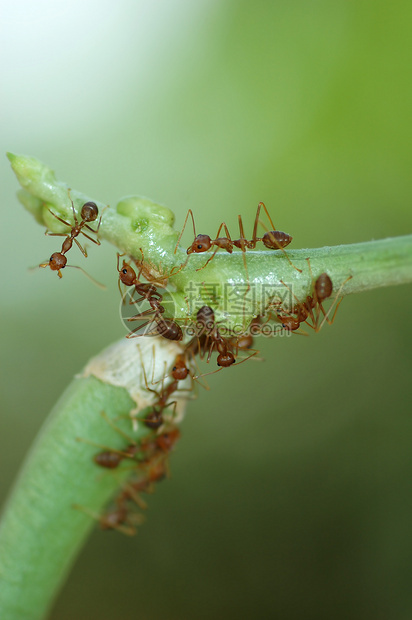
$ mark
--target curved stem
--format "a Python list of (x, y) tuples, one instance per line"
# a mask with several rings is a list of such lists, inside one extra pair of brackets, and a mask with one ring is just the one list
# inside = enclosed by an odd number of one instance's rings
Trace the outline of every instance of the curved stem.
[[(115, 450), (125, 450), (126, 438), (108, 423), (108, 419), (136, 443), (153, 432), (141, 424), (134, 432), (129, 414), (137, 405), (141, 418), (146, 414), (147, 406), (154, 398), (146, 389), (136, 344), (128, 340), (122, 340), (120, 344), (106, 350), (89, 364), (81, 378), (76, 378), (64, 393), (50, 414), (28, 456), (5, 508), (0, 528), (0, 617), (9, 620), (36, 620), (44, 618), (79, 551), (95, 522), (90, 516), (75, 506), (80, 506), (98, 515), (131, 472), (131, 461), (126, 461), (114, 470), (101, 469), (93, 461), (93, 456), (106, 447)], [(141, 344), (149, 382), (152, 369), (151, 350), (156, 346), (156, 380), (164, 374), (164, 360), (178, 351), (177, 347), (159, 338), (146, 338), (147, 346)], [(185, 402), (180, 398), (181, 408)]]

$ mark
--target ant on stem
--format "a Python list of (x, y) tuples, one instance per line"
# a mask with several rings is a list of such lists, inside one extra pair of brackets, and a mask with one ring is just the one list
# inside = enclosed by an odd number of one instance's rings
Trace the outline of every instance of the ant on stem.
[(142, 368), (146, 389), (150, 392), (156, 395), (157, 399), (153, 405), (151, 411), (141, 421), (149, 428), (156, 430), (160, 428), (164, 424), (163, 411), (167, 408), (173, 405), (173, 416), (175, 412), (177, 404), (177, 400), (169, 402), (170, 396), (176, 391), (188, 391), (186, 390), (179, 390), (179, 380), (175, 379), (164, 388), (163, 382), (164, 378), (162, 380), (162, 386), (160, 391), (149, 387), (145, 367), (142, 359)]
[(131, 513), (128, 508), (123, 498), (119, 496), (119, 497), (116, 501), (116, 506), (104, 514), (98, 514), (86, 507), (75, 504), (74, 503), (73, 508), (82, 512), (99, 522), (101, 530), (115, 530), (129, 536), (133, 536), (137, 533), (136, 525), (139, 525), (144, 522), (144, 516), (135, 512)]
[(166, 430), (154, 438), (148, 438), (141, 441), (140, 446), (129, 436), (113, 423), (103, 411), (102, 415), (107, 422), (114, 430), (122, 435), (128, 442), (127, 448), (121, 450), (117, 450), (89, 442), (96, 446), (104, 449), (93, 457), (94, 462), (99, 466), (108, 469), (114, 469), (118, 468), (121, 462), (127, 459), (134, 460), (141, 466), (148, 461), (156, 453), (169, 453), (180, 436), (180, 432), (177, 428), (173, 428)]
[(51, 233), (46, 230), (45, 234), (49, 236), (64, 236), (65, 238), (62, 244), (61, 251), (53, 253), (48, 261), (39, 265), (42, 268), (50, 267), (51, 271), (57, 271), (58, 278), (62, 278), (61, 270), (67, 266), (81, 270), (90, 279), (101, 288), (106, 288), (95, 280), (80, 267), (71, 265), (67, 265), (67, 259), (66, 254), (72, 247), (74, 241), (86, 258), (87, 254), (86, 249), (82, 247), (77, 238), (81, 234), (97, 245), (101, 245), (99, 239), (94, 239), (85, 233), (83, 227), (96, 234), (97, 234), (101, 225), (102, 214), (100, 217), (96, 231), (87, 224), (96, 220), (98, 216), (98, 206), (93, 202), (88, 202), (83, 204), (81, 211), (81, 221), (79, 222), (76, 215), (73, 202), (70, 196), (70, 189), (68, 189), (68, 195), (72, 206), (74, 221), (75, 222), (73, 226), (48, 209), (53, 216), (71, 229), (69, 234), (63, 233)]
[(136, 332), (153, 323), (156, 324), (153, 330), (145, 335), (159, 335), (167, 339), (175, 341), (179, 341), (183, 339), (183, 332), (179, 325), (171, 319), (162, 316), (165, 310), (161, 303), (163, 296), (159, 293), (154, 285), (149, 283), (141, 283), (138, 276), (130, 264), (123, 260), (123, 264), (121, 268), (119, 266), (119, 258), (124, 255), (117, 254), (117, 268), (119, 275), (119, 288), (120, 282), (128, 286), (134, 286), (135, 290), (140, 296), (138, 299), (131, 298), (130, 304), (136, 303), (145, 300), (150, 304), (151, 308), (128, 319), (129, 322), (151, 317), (147, 322), (142, 324), (127, 334), (127, 339), (144, 335), (142, 334), (136, 334)]
[[(216, 372), (224, 368), (241, 364), (257, 354), (256, 350), (249, 356), (239, 362), (235, 362), (239, 350), (245, 350), (251, 346), (254, 340), (248, 339), (242, 342), (240, 347), (238, 344), (242, 337), (235, 337), (227, 338), (222, 336), (216, 323), (213, 309), (208, 306), (203, 306), (197, 313), (197, 324), (198, 332), (190, 342), (187, 347), (192, 349), (194, 354), (198, 352), (202, 358), (208, 351), (207, 362), (209, 362), (213, 351), (217, 350), (217, 365), (221, 367)], [(206, 373), (201, 375), (193, 377), (195, 379), (214, 373)], [(236, 356), (233, 352), (236, 351)]]
[(62, 277), (61, 270), (67, 266), (67, 258), (65, 255), (72, 247), (74, 241), (84, 256), (87, 257), (87, 252), (78, 241), (77, 237), (82, 234), (88, 239), (97, 245), (101, 245), (99, 238), (94, 239), (89, 235), (85, 233), (83, 229), (86, 228), (93, 233), (98, 234), (102, 218), (101, 214), (96, 231), (88, 225), (97, 219), (98, 215), (98, 206), (92, 201), (84, 203), (81, 209), (81, 221), (78, 220), (72, 199), (70, 195), (70, 189), (68, 189), (68, 194), (72, 207), (74, 222), (73, 226), (69, 223), (48, 209), (51, 214), (58, 220), (70, 228), (70, 233), (51, 233), (46, 229), (45, 234), (49, 236), (62, 236), (66, 237), (62, 244), (61, 251), (53, 253), (48, 262), (38, 265), (41, 267), (45, 267), (49, 266), (52, 271), (57, 271), (60, 278)]
[[(333, 308), (344, 286), (352, 277), (351, 275), (342, 283), (327, 313), (323, 306), (323, 302), (332, 296), (333, 290), (333, 284), (329, 275), (325, 272), (322, 273), (314, 280), (309, 258), (307, 258), (308, 265), (312, 278), (312, 295), (308, 295), (303, 302), (299, 302), (294, 294), (292, 293), (297, 303), (293, 306), (291, 314), (283, 316), (278, 310), (277, 317), (284, 328), (290, 331), (296, 331), (303, 321), (316, 332), (320, 331), (326, 321), (330, 324), (334, 322), (338, 308), (343, 298), (336, 305), (332, 319), (329, 319), (329, 315)], [(290, 290), (288, 286), (281, 280), (281, 283)], [(323, 319), (320, 324), (321, 312), (323, 315)], [(309, 318), (313, 324), (308, 322)]]
[[(264, 202), (258, 204), (253, 231), (253, 235), (251, 241), (245, 238), (242, 216), (238, 216), (240, 236), (238, 240), (232, 240), (226, 224), (222, 222), (218, 229), (215, 240), (208, 235), (200, 234), (196, 235), (195, 223), (193, 213), (191, 209), (189, 209), (175, 248), (174, 253), (176, 253), (186, 226), (189, 215), (191, 216), (194, 234), (194, 240), (187, 250), (187, 254), (196, 253), (202, 253), (207, 251), (214, 245), (215, 249), (204, 265), (195, 271), (199, 271), (207, 266), (214, 257), (220, 248), (231, 254), (234, 246), (242, 250), (245, 270), (249, 281), (246, 259), (246, 249), (255, 249), (257, 242), (263, 242), (266, 248), (271, 249), (278, 249), (282, 251), (290, 264), (295, 269), (300, 272), (302, 271), (295, 266), (289, 258), (284, 248), (291, 244), (292, 238), (289, 234), (276, 230)], [(264, 237), (257, 237), (257, 228), (259, 221), (260, 212), (262, 207), (268, 218), (273, 230), (265, 232)], [(223, 227), (227, 237), (218, 237)], [(185, 262), (181, 268), (185, 267)]]

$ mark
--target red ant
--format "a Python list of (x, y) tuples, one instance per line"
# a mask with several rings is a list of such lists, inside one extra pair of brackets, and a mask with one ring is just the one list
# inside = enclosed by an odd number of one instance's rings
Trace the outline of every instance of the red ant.
[(132, 536), (136, 534), (136, 525), (140, 525), (144, 520), (143, 516), (137, 513), (132, 513), (128, 510), (125, 499), (127, 499), (120, 496), (116, 501), (116, 506), (103, 515), (100, 515), (85, 507), (75, 504), (73, 508), (84, 513), (98, 521), (102, 530), (115, 530), (129, 536)]
[(142, 457), (138, 462), (142, 463), (148, 460), (154, 453), (159, 452), (168, 453), (173, 449), (174, 445), (180, 436), (180, 432), (177, 428), (166, 431), (152, 439), (147, 439), (142, 441), (140, 447), (134, 442), (129, 444), (125, 450), (121, 451), (110, 449), (100, 452), (93, 457), (94, 462), (101, 467), (108, 469), (116, 469), (124, 459), (129, 459), (134, 460), (138, 452), (142, 452)]
[[(217, 372), (222, 369), (234, 365), (239, 365), (257, 353), (257, 351), (253, 352), (250, 356), (236, 363), (236, 357), (239, 349), (241, 349), (238, 344), (239, 338), (226, 338), (221, 335), (217, 326), (213, 309), (208, 306), (204, 306), (197, 312), (197, 325), (199, 332), (188, 346), (194, 346), (197, 339), (197, 344), (196, 348), (203, 356), (208, 348), (208, 353), (207, 362), (209, 362), (214, 348), (218, 353), (217, 360), (217, 365), (221, 367)], [(249, 339), (241, 344), (245, 349), (247, 344), (251, 344)], [(236, 356), (232, 353), (236, 348)], [(205, 373), (207, 375), (214, 373)], [(197, 375), (194, 379), (198, 379)]]
[(138, 477), (138, 479), (127, 483), (116, 500), (118, 504), (123, 505), (128, 501), (134, 501), (140, 508), (144, 509), (148, 508), (146, 504), (140, 497), (140, 493), (152, 493), (154, 489), (153, 484), (162, 480), (165, 479), (169, 472), (166, 456), (161, 455), (160, 458), (153, 457), (147, 465), (145, 475), (142, 477)]
[(139, 299), (130, 301), (131, 304), (146, 300), (150, 303), (151, 308), (128, 319), (128, 321), (140, 320), (152, 315), (152, 318), (135, 329), (130, 332), (126, 337), (130, 338), (143, 335), (134, 333), (153, 323), (157, 323), (152, 331), (145, 335), (152, 335), (156, 334), (173, 341), (179, 341), (183, 339), (183, 332), (179, 325), (173, 320), (161, 316), (165, 311), (164, 307), (160, 303), (163, 298), (161, 294), (157, 292), (157, 288), (153, 284), (140, 282), (134, 269), (124, 259), (122, 268), (119, 268), (119, 259), (121, 255), (117, 253), (117, 269), (119, 273), (119, 284), (121, 282), (127, 286), (134, 286), (137, 293), (142, 296)]
[(149, 387), (144, 365), (142, 362), (142, 367), (146, 388), (150, 392), (156, 395), (157, 401), (152, 406), (151, 412), (141, 421), (149, 428), (156, 430), (162, 426), (164, 422), (163, 413), (164, 409), (172, 405), (174, 405), (176, 409), (177, 401), (168, 402), (171, 395), (178, 390), (178, 380), (174, 380), (165, 387), (162, 384), (162, 388), (160, 392), (159, 391)]
[[(322, 304), (326, 299), (330, 298), (333, 292), (333, 284), (331, 279), (327, 273), (323, 272), (313, 281), (313, 291), (312, 295), (308, 295), (304, 302), (299, 302), (293, 306), (291, 315), (282, 316), (278, 311), (278, 319), (284, 328), (290, 331), (298, 330), (300, 323), (305, 322), (318, 333), (326, 321), (331, 325), (334, 321), (337, 311), (342, 299), (337, 303), (332, 319), (327, 318), (344, 286), (352, 277), (351, 275), (343, 282), (338, 291), (334, 301), (327, 313), (325, 311)], [(319, 325), (320, 315), (320, 311), (325, 316)], [(310, 272), (313, 276), (309, 258), (307, 259)], [(314, 310), (318, 307), (318, 311), (315, 317)], [(308, 321), (308, 317), (312, 320), (312, 326)], [(281, 283), (287, 286), (282, 280)]]
[(97, 234), (101, 225), (102, 214), (100, 217), (96, 231), (88, 225), (97, 219), (98, 215), (98, 206), (93, 202), (87, 202), (83, 204), (81, 211), (81, 221), (79, 222), (76, 215), (73, 202), (70, 196), (70, 190), (68, 190), (69, 198), (72, 206), (74, 222), (73, 226), (58, 216), (49, 209), (49, 212), (58, 220), (70, 228), (71, 230), (69, 234), (63, 233), (51, 233), (46, 230), (45, 234), (49, 236), (62, 236), (66, 237), (62, 244), (61, 251), (52, 254), (48, 262), (38, 265), (43, 268), (49, 266), (51, 270), (58, 272), (58, 276), (62, 278), (61, 270), (67, 266), (67, 258), (65, 255), (72, 247), (74, 241), (77, 245), (85, 257), (87, 257), (87, 253), (76, 238), (81, 234), (94, 243), (100, 245), (100, 239), (94, 239), (85, 233), (83, 227), (96, 234)]
[[(134, 481), (127, 483), (115, 500), (115, 507), (102, 515), (97, 514), (91, 510), (82, 506), (74, 505), (73, 508), (80, 510), (98, 521), (102, 530), (116, 530), (124, 534), (131, 536), (136, 534), (136, 525), (140, 525), (144, 520), (141, 514), (129, 511), (128, 502), (133, 501), (141, 508), (147, 508), (146, 503), (140, 498), (139, 493), (143, 492), (150, 493), (154, 482), (159, 482), (168, 475), (167, 457), (180, 435), (178, 429), (172, 429), (168, 434), (164, 433), (153, 442), (148, 442), (147, 446), (149, 450), (155, 450), (147, 461), (138, 466), (143, 470), (143, 475)], [(141, 449), (145, 449), (144, 443)]]
[[(231, 254), (234, 246), (242, 250), (245, 269), (247, 274), (247, 267), (245, 253), (247, 249), (255, 249), (257, 241), (262, 241), (266, 248), (271, 249), (280, 249), (285, 255), (292, 267), (301, 273), (301, 270), (294, 266), (284, 249), (293, 240), (289, 234), (276, 230), (264, 203), (260, 202), (258, 205), (254, 226), (252, 240), (247, 240), (244, 235), (243, 221), (240, 215), (238, 217), (239, 222), (240, 238), (236, 240), (232, 240), (226, 224), (223, 222), (219, 227), (216, 237), (213, 241), (208, 235), (196, 234), (193, 212), (189, 209), (181, 232), (176, 245), (174, 253), (176, 253), (177, 249), (186, 226), (189, 215), (191, 216), (195, 238), (193, 242), (187, 250), (187, 254), (196, 253), (202, 253), (207, 251), (213, 246), (217, 247), (204, 265), (195, 271), (198, 271), (206, 267), (216, 254), (220, 247)], [(267, 232), (260, 238), (257, 237), (257, 229), (260, 213), (262, 206), (266, 214), (273, 229)], [(223, 227), (227, 237), (218, 237)]]
[(162, 426), (164, 422), (163, 411), (168, 407), (172, 405), (176, 407), (177, 401), (168, 402), (169, 398), (178, 388), (178, 381), (174, 380), (159, 392), (150, 388), (146, 384), (146, 388), (157, 395), (158, 399), (154, 404), (150, 413), (143, 420), (144, 424), (149, 428), (156, 430)]
[(118, 451), (110, 449), (101, 452), (95, 455), (93, 459), (95, 463), (101, 467), (109, 469), (113, 469), (117, 468), (124, 459), (134, 459), (138, 450), (137, 444), (131, 444), (123, 451)]
[(254, 336), (261, 332), (261, 317), (257, 315), (251, 322), (248, 329), (245, 333), (238, 336), (239, 337), (234, 336), (229, 339), (230, 345), (237, 350), (244, 351), (251, 350), (254, 343)]
[[(193, 381), (196, 380), (204, 389), (208, 390), (210, 389), (207, 383), (199, 381), (199, 379), (202, 375), (195, 376), (189, 366), (189, 358), (192, 358), (192, 362), (198, 367), (196, 361), (195, 356), (199, 349), (196, 339), (192, 339), (189, 344), (185, 347), (184, 351), (176, 356), (170, 373), (165, 375), (157, 381), (153, 381), (152, 377), (151, 385), (155, 385), (160, 382), (169, 377), (173, 377), (174, 381), (184, 381), (189, 377), (191, 378), (193, 387)], [(165, 367), (166, 369), (166, 362)]]

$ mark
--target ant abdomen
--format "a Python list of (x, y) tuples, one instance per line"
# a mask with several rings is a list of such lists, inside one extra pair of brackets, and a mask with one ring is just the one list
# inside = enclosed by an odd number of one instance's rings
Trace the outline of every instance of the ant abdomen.
[(162, 414), (154, 409), (151, 413), (148, 414), (144, 420), (144, 422), (145, 426), (151, 429), (156, 430), (162, 426), (164, 422), (164, 420)]
[(81, 213), (82, 220), (86, 222), (91, 222), (96, 220), (98, 216), (98, 209), (97, 205), (93, 202), (89, 201), (82, 206)]
[(212, 308), (208, 306), (202, 306), (198, 311), (196, 316), (197, 320), (197, 326), (199, 330), (199, 336), (205, 333), (209, 333), (213, 330), (215, 323), (215, 316), (214, 312)]
[(316, 296), (318, 303), (322, 303), (323, 301), (331, 296), (333, 291), (333, 285), (331, 280), (327, 273), (322, 273), (316, 280), (314, 288)]
[(94, 462), (101, 467), (110, 469), (114, 469), (118, 467), (121, 462), (125, 457), (122, 455), (120, 453), (108, 450), (109, 451), (104, 451), (97, 454), (93, 457)]
[(262, 241), (267, 249), (279, 249), (287, 247), (292, 241), (293, 237), (283, 231), (273, 230), (265, 233), (262, 238)]
[[(183, 333), (181, 327), (175, 322), (171, 319), (163, 318), (156, 322), (155, 332), (161, 336), (172, 341), (181, 341), (183, 338)], [(163, 312), (165, 311), (161, 306)]]

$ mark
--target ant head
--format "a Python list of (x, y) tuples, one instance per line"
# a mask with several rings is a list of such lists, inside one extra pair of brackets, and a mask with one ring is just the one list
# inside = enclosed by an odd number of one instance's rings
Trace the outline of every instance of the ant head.
[(207, 251), (212, 246), (211, 239), (208, 235), (204, 235), (200, 234), (201, 235), (197, 235), (194, 241), (191, 246), (187, 250), (187, 254), (196, 253), (201, 253)]
[[(155, 332), (164, 338), (174, 341), (181, 341), (183, 338), (183, 333), (181, 328), (176, 322), (171, 319), (165, 318), (158, 315), (158, 319), (156, 322)], [(158, 312), (163, 314), (164, 308), (159, 304)]]
[(119, 269), (119, 278), (121, 282), (127, 286), (132, 286), (136, 281), (136, 274), (133, 268), (127, 263), (123, 259), (123, 265), (121, 269)]
[(175, 364), (172, 370), (172, 375), (174, 379), (178, 381), (186, 379), (189, 373), (189, 370), (186, 365), (185, 362), (184, 358), (180, 356), (178, 356), (175, 361)]
[(296, 318), (292, 316), (282, 316), (278, 314), (278, 319), (282, 326), (286, 331), (294, 331), (300, 328), (300, 322), (299, 318)]
[(229, 351), (224, 352), (226, 353), (220, 353), (217, 358), (217, 365), (223, 367), (228, 367), (235, 363), (235, 360), (236, 362), (234, 355)]
[(167, 473), (166, 463), (162, 460), (151, 464), (150, 464), (148, 469), (147, 476), (149, 482), (154, 482), (163, 480), (166, 477)]
[(83, 221), (90, 222), (95, 221), (98, 215), (98, 209), (97, 205), (93, 202), (88, 202), (83, 205), (83, 206), (81, 210), (81, 216), (83, 220)]
[(51, 270), (58, 271), (66, 266), (67, 261), (67, 257), (61, 253), (57, 252), (52, 254), (49, 260), (49, 265)]
[(163, 433), (156, 438), (156, 444), (162, 451), (167, 452), (171, 451), (175, 443), (179, 439), (180, 435), (180, 431), (176, 428), (164, 433)]

